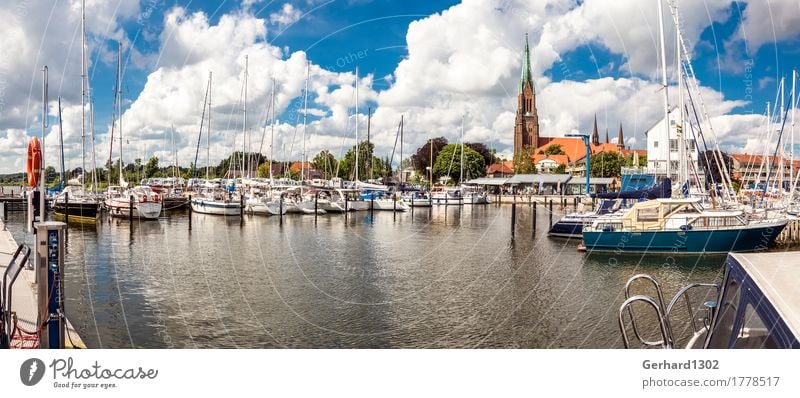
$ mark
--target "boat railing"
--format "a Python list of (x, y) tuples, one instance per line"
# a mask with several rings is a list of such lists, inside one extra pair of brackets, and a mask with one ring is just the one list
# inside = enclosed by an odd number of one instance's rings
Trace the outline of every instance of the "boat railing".
[[(684, 287), (673, 297), (669, 304), (665, 306), (661, 287), (655, 278), (646, 274), (637, 274), (630, 278), (625, 286), (625, 300), (619, 309), (618, 320), (624, 346), (630, 349), (630, 342), (625, 316), (627, 314), (631, 329), (639, 343), (644, 346), (660, 346), (664, 348), (674, 348), (675, 340), (672, 324), (673, 311), (680, 301), (684, 302), (692, 331), (691, 346), (699, 337), (710, 330), (710, 321), (717, 306), (715, 300), (719, 296), (720, 288), (719, 284), (703, 283), (695, 283)], [(655, 311), (662, 340), (649, 340), (643, 337), (641, 325), (637, 322), (637, 318), (633, 308), (633, 303), (645, 303)], [(714, 294), (714, 300), (708, 300), (703, 303), (706, 312), (701, 319), (697, 313), (698, 306), (693, 303), (690, 292), (706, 290), (706, 298), (711, 290)], [(656, 299), (646, 295), (640, 294), (635, 295), (631, 294), (631, 287), (639, 280), (650, 282), (656, 293)], [(702, 320), (702, 324), (698, 324), (698, 320)]]

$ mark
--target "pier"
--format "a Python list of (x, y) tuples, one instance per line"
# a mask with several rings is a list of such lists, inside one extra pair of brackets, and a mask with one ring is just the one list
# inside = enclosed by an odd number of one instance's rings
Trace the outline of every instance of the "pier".
[[(39, 348), (37, 331), (41, 321), (38, 312), (38, 290), (34, 269), (24, 266), (18, 277), (11, 287), (12, 305), (11, 311), (15, 314), (18, 330), (10, 338), (10, 348)], [(18, 247), (17, 243), (2, 221), (0, 221), (0, 271), (0, 275), (4, 275), (14, 253)], [(87, 348), (71, 323), (65, 319), (66, 327), (65, 348)], [(1, 278), (0, 284), (6, 283), (5, 278)], [(7, 322), (15, 322), (12, 318)], [(5, 291), (5, 285), (0, 291)], [(5, 306), (5, 297), (2, 302)], [(31, 255), (35, 255), (32, 250)]]
[(800, 220), (796, 219), (790, 221), (781, 233), (776, 240), (776, 246), (781, 247), (791, 246), (795, 245), (800, 244)]

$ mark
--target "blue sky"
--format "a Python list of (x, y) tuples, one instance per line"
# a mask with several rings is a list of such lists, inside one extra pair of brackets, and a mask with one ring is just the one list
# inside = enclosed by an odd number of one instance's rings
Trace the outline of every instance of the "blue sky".
[[(359, 124), (364, 131), (366, 107), (374, 108), (373, 135), (379, 150), (388, 151), (393, 144), (395, 126), (402, 113), (408, 122), (406, 154), (434, 135), (457, 140), (461, 116), (466, 117), (466, 140), (485, 142), (507, 156), (511, 145), (516, 88), (525, 33), (529, 33), (543, 135), (556, 135), (587, 130), (596, 113), (602, 128), (624, 124), (628, 146), (644, 148), (643, 130), (656, 121), (659, 110), (655, 7), (643, 1), (510, 0), (428, 1), (310, 0), (288, 1), (198, 1), (121, 0), (88, 5), (87, 22), (92, 69), (90, 75), (95, 94), (98, 153), (107, 153), (116, 63), (116, 39), (125, 42), (124, 118), (139, 152), (163, 157), (172, 152), (160, 138), (171, 123), (177, 126), (181, 163), (194, 151), (202, 99), (195, 93), (204, 88), (207, 69), (219, 76), (215, 130), (212, 140), (212, 161), (225, 157), (238, 139), (236, 111), (243, 55), (251, 57), (248, 106), (263, 113), (270, 77), (279, 72), (279, 141), (285, 157), (300, 158), (292, 116), (300, 104), (304, 58), (312, 63), (311, 124), (307, 157), (322, 149), (337, 149), (353, 141), (353, 74), (357, 65), (361, 79)], [(681, 2), (683, 28), (704, 97), (724, 148), (739, 151), (760, 151), (758, 135), (767, 101), (775, 101), (778, 80), (799, 64), (800, 5), (794, 0), (756, 1), (707, 0), (703, 3)], [(50, 99), (63, 94), (68, 157), (76, 158), (79, 106), (77, 1), (52, 3), (41, 1), (26, 2), (24, 11), (7, 5), (0, 8), (10, 22), (0, 29), (6, 48), (23, 47), (19, 59), (10, 59), (1, 65), (0, 153), (11, 158), (21, 153), (17, 140), (38, 132), (39, 70), (44, 62), (51, 68)], [(668, 37), (670, 80), (674, 83), (674, 37)], [(267, 121), (252, 111), (247, 128), (256, 131)], [(0, 172), (13, 171), (23, 164), (18, 159), (0, 165)], [(675, 31), (667, 20), (668, 35)]]

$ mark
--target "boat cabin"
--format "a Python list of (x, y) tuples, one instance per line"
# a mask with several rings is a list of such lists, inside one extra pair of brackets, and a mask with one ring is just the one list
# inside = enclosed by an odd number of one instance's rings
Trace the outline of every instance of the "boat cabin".
[(593, 228), (602, 231), (614, 231), (619, 230), (642, 231), (712, 229), (723, 227), (734, 227), (745, 226), (747, 222), (741, 211), (729, 211), (723, 210), (717, 211), (705, 210), (701, 207), (699, 198), (692, 198), (678, 199), (664, 198), (635, 203), (622, 217), (606, 217), (598, 219)]

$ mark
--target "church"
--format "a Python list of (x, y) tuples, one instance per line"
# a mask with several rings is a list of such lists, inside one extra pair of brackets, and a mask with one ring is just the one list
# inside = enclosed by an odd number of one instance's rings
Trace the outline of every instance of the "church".
[[(578, 174), (584, 171), (583, 163), (586, 151), (582, 139), (567, 137), (544, 137), (540, 136), (539, 118), (536, 103), (536, 92), (532, 76), (528, 35), (526, 34), (522, 64), (514, 131), (514, 159), (518, 159), (518, 155), (527, 147), (533, 147), (534, 162), (539, 172), (549, 172), (559, 165), (567, 166), (573, 173)], [(631, 154), (631, 150), (625, 148), (622, 125), (619, 126), (617, 143), (610, 143), (607, 128), (605, 136), (605, 142), (601, 142), (598, 129), (596, 115), (591, 136), (590, 150), (592, 154), (604, 152), (619, 152), (625, 155)], [(559, 155), (545, 155), (545, 149), (551, 145), (558, 145), (563, 153)], [(638, 151), (641, 155), (645, 155), (647, 151)]]

